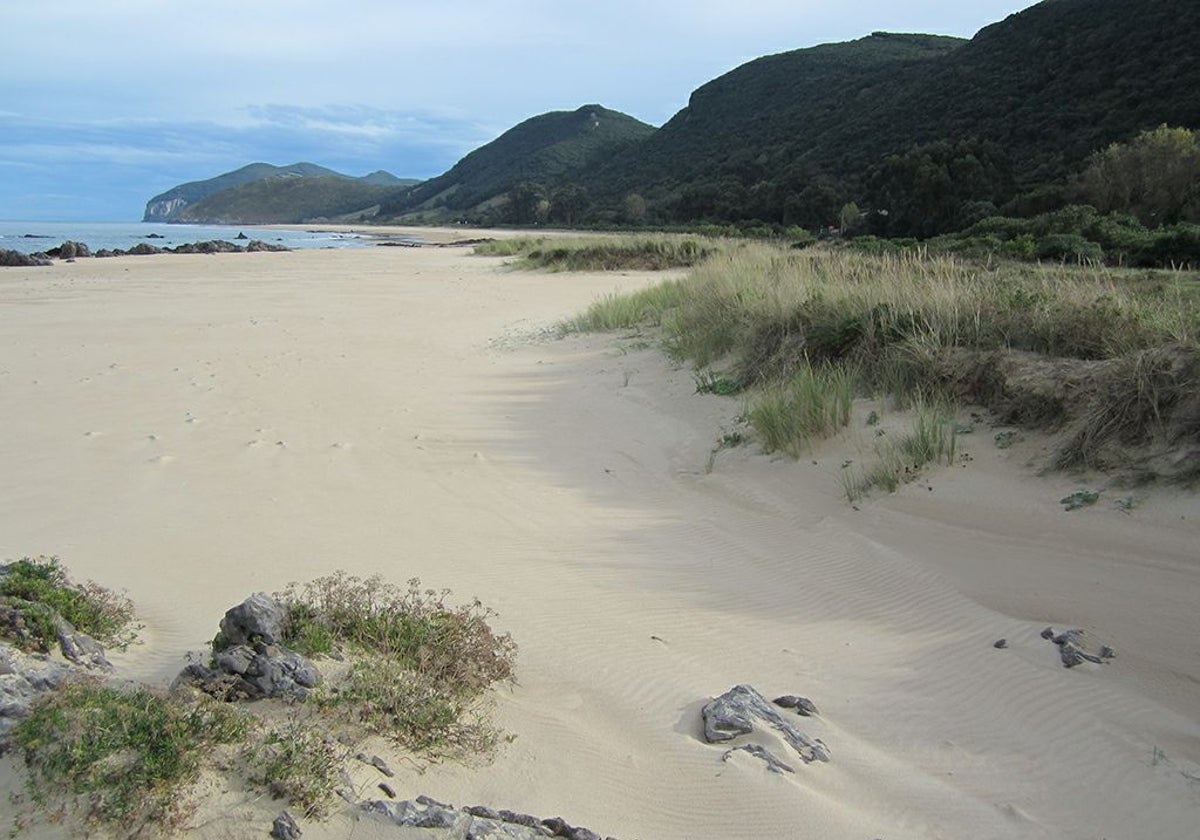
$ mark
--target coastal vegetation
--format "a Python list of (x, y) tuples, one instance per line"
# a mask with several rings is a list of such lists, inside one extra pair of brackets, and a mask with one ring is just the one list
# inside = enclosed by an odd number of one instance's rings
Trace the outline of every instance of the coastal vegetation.
[[(29, 807), (14, 810), (13, 832), (29, 825), (37, 812), (99, 824), (135, 835), (144, 831), (170, 832), (185, 826), (199, 803), (192, 791), (202, 776), (221, 776), (223, 788), (261, 790), (301, 810), (307, 817), (322, 817), (331, 808), (356, 744), (369, 737), (383, 736), (415, 762), (487, 756), (502, 740), (502, 732), (487, 719), (485, 693), (497, 683), (512, 680), (516, 645), (489, 625), (494, 614), (479, 602), (450, 605), (447, 591), (423, 590), (416, 579), (401, 588), (377, 577), (364, 579), (338, 572), (302, 585), (293, 584), (267, 604), (282, 611), (282, 634), (277, 647), (260, 642), (253, 651), (268, 657), (271, 649), (295, 651), (320, 661), (325, 680), (299, 703), (261, 700), (250, 708), (229, 702), (239, 694), (189, 690), (182, 679), (169, 691), (104, 679), (91, 670), (63, 668), (8, 732), (9, 742), (24, 754)], [(101, 638), (120, 640), (133, 615), (128, 602), (93, 584), (75, 587), (57, 560), (19, 561), (0, 567), (3, 598), (44, 605), (51, 626), (66, 615)], [(230, 643), (219, 634), (213, 645), (214, 654), (229, 649)]]
[(709, 257), (687, 276), (631, 295), (605, 298), (562, 326), (563, 332), (639, 327), (656, 328), (668, 353), (730, 383), (746, 402), (745, 416), (765, 450), (798, 455), (850, 423), (852, 397), (867, 397), (882, 406), (915, 409), (911, 436), (878, 441), (879, 466), (851, 480), (858, 496), (870, 485), (890, 487), (928, 462), (954, 460), (959, 427), (956, 406), (980, 404), (992, 409), (994, 422), (1056, 431), (1061, 441), (1049, 467), (1112, 469), (1142, 480), (1161, 476), (1190, 482), (1200, 476), (1196, 459), (1155, 458), (1194, 445), (1200, 426), (1200, 285), (1192, 272), (1115, 270), (1096, 265), (972, 261), (914, 251), (868, 254), (831, 246), (800, 250), (741, 241)]
[(49, 652), (58, 641), (59, 631), (58, 618), (67, 621), (75, 629), (107, 645), (124, 646), (133, 640), (136, 632), (136, 623), (132, 604), (127, 597), (92, 582), (78, 584), (72, 581), (67, 571), (55, 557), (25, 558), (0, 566), (0, 639), (6, 639), (26, 651)]
[(488, 622), (494, 614), (477, 601), (455, 607), (447, 603), (448, 592), (423, 589), (415, 579), (402, 589), (375, 576), (366, 580), (339, 572), (280, 593), (287, 610), (284, 644), (307, 656), (336, 654), (352, 662), (345, 683), (335, 691), (317, 692), (316, 705), (335, 714), (346, 725), (365, 725), (370, 732), (382, 733), (413, 750), (429, 756), (462, 755), (488, 751), (498, 743), (501, 734), (481, 715), (480, 704), (486, 691), (498, 683), (512, 680), (516, 646), (510, 636), (494, 632)]
[(633, 237), (594, 237), (582, 239), (548, 239), (544, 237), (523, 237), (493, 240), (475, 245), (475, 253), (482, 255), (516, 257), (515, 266), (528, 269), (543, 269), (551, 271), (597, 271), (642, 270), (656, 271), (695, 266), (722, 246), (715, 241), (686, 236), (661, 234)]

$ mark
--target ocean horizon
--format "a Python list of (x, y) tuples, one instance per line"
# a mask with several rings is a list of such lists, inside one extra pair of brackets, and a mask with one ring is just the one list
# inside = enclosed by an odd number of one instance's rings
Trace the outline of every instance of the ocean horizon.
[[(366, 247), (377, 243), (384, 238), (366, 233), (324, 231), (317, 229), (294, 230), (249, 226), (173, 224), (138, 222), (68, 222), (0, 220), (0, 249), (18, 251), (26, 254), (44, 251), (56, 247), (66, 240), (84, 243), (94, 252), (103, 249), (128, 250), (141, 242), (163, 248), (210, 240), (238, 241), (239, 235), (294, 249), (345, 248)], [(421, 241), (412, 237), (386, 237), (390, 240)]]

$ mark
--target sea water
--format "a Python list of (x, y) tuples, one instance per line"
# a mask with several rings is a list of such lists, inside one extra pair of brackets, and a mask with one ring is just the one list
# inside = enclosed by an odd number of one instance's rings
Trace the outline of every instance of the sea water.
[(366, 233), (336, 232), (314, 230), (288, 230), (254, 227), (220, 226), (130, 222), (80, 222), (0, 221), (0, 249), (31, 253), (48, 250), (67, 240), (84, 243), (94, 252), (103, 249), (127, 250), (140, 243), (166, 248), (188, 243), (212, 240), (225, 240), (244, 245), (245, 241), (237, 238), (240, 232), (249, 240), (257, 239), (295, 249), (318, 248), (348, 248), (370, 246), (383, 240), (419, 243), (416, 238), (397, 236), (382, 237)]

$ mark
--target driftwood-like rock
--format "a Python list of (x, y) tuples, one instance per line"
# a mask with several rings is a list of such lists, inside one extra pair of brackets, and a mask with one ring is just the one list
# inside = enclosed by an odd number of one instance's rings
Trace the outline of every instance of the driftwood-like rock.
[(819, 714), (818, 710), (810, 699), (794, 695), (786, 695), (773, 699), (774, 704), (783, 708), (793, 709), (801, 716), (810, 716)]
[(1101, 647), (1098, 656), (1087, 652), (1083, 645), (1084, 631), (1080, 629), (1070, 629), (1056, 634), (1050, 626), (1041, 632), (1042, 638), (1049, 640), (1059, 647), (1060, 658), (1065, 668), (1071, 668), (1086, 662), (1097, 664), (1103, 664), (1105, 660), (1115, 655), (1111, 648), (1106, 645)]
[(291, 813), (286, 810), (274, 819), (270, 836), (276, 840), (299, 840), (302, 834), (302, 831)]
[(541, 819), (531, 815), (479, 806), (460, 808), (434, 800), (426, 796), (420, 796), (415, 800), (394, 801), (372, 800), (359, 804), (363, 809), (404, 827), (447, 830), (448, 836), (470, 838), (477, 840), (543, 840), (550, 837), (558, 837), (567, 840), (602, 840), (601, 835), (587, 828), (572, 826), (560, 817)]
[(729, 691), (705, 705), (702, 710), (705, 739), (710, 743), (724, 742), (753, 732), (757, 721), (761, 721), (777, 731), (806, 763), (829, 760), (828, 748), (819, 740), (811, 739), (782, 717), (779, 713), (759, 692), (749, 685), (742, 684), (733, 687)]
[(780, 760), (764, 746), (756, 744), (747, 744), (729, 749), (722, 756), (722, 761), (728, 761), (732, 754), (739, 751), (743, 751), (762, 760), (766, 763), (769, 770), (776, 773), (794, 773), (795, 771), (791, 766)]

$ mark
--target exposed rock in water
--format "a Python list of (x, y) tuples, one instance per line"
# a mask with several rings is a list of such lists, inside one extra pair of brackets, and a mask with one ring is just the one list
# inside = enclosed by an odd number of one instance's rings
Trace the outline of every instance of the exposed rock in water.
[(0, 249), (0, 266), (13, 267), (41, 267), (54, 265), (52, 261), (44, 253), (27, 254), (15, 250), (5, 249)]
[(725, 741), (753, 733), (756, 720), (765, 723), (778, 732), (806, 763), (829, 760), (828, 748), (819, 739), (811, 739), (782, 717), (779, 713), (759, 692), (749, 685), (742, 684), (733, 687), (724, 694), (705, 705), (702, 710), (705, 739), (711, 744)]
[(69, 259), (90, 257), (91, 253), (89, 248), (85, 243), (72, 241), (68, 240), (63, 242), (60, 246), (50, 249), (46, 252), (48, 256), (63, 259)]

